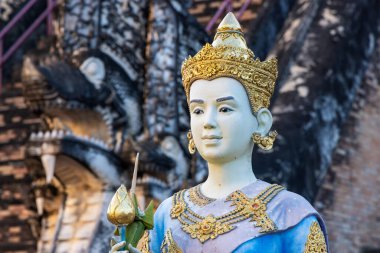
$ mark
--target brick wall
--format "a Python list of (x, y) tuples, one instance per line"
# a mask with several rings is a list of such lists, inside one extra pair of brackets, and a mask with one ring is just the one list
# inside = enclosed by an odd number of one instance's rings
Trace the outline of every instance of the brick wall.
[(357, 93), (357, 97), (349, 118), (342, 130), (340, 141), (334, 155), (333, 164), (318, 195), (315, 205), (321, 212), (326, 221), (331, 245), (331, 252), (359, 253), (370, 252), (380, 252), (380, 215), (379, 211), (380, 203), (380, 116), (380, 51), (379, 48), (373, 62), (367, 73), (361, 88)]
[(25, 144), (31, 129), (36, 127), (40, 120), (33, 116), (24, 102), (22, 94), (22, 85), (18, 83), (5, 86), (0, 97), (0, 252), (4, 253), (11, 252), (35, 252), (36, 245), (36, 241), (34, 237), (37, 231), (32, 231), (32, 225), (37, 223), (33, 198), (31, 191), (31, 180), (26, 167), (23, 162), (24, 156)]

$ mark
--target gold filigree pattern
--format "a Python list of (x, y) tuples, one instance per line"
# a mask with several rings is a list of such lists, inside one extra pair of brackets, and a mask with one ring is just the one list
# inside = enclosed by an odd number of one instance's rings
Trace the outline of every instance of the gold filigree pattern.
[(269, 150), (272, 149), (273, 145), (274, 142), (278, 134), (277, 131), (270, 131), (268, 135), (269, 136), (262, 136), (258, 133), (254, 133), (252, 138), (254, 143), (258, 144), (259, 147), (265, 150)]
[(180, 216), (185, 210), (186, 208), (186, 204), (183, 202), (179, 202), (174, 205), (173, 206), (171, 210), (171, 216), (172, 218), (176, 218)]
[(237, 33), (218, 33), (215, 35), (215, 39), (220, 38), (223, 40), (225, 40), (230, 37), (232, 36), (233, 37), (237, 39), (238, 38), (239, 38), (245, 41), (244, 37), (241, 34)]
[(193, 238), (197, 238), (202, 243), (210, 239), (215, 239), (220, 235), (229, 232), (235, 228), (234, 224), (246, 219), (250, 218), (255, 227), (260, 227), (259, 233), (275, 231), (277, 228), (266, 212), (266, 204), (275, 197), (284, 187), (277, 185), (270, 185), (254, 198), (250, 198), (240, 191), (235, 191), (227, 197), (226, 201), (232, 201), (231, 206), (235, 206), (234, 210), (220, 216), (209, 215), (205, 217), (198, 214), (189, 207), (185, 201), (184, 197), (185, 189), (175, 194), (174, 193), (171, 213), (171, 217), (178, 220), (181, 224), (181, 228)]
[(316, 221), (312, 223), (305, 247), (304, 253), (327, 253), (327, 248), (325, 239), (322, 231), (318, 223)]
[(235, 228), (227, 223), (223, 223), (214, 218), (212, 215), (210, 215), (199, 221), (193, 224), (189, 224), (188, 226), (184, 226), (183, 229), (186, 232), (193, 238), (196, 238), (203, 243), (209, 239), (214, 239), (219, 235), (228, 232), (233, 229)]
[(200, 189), (200, 185), (198, 185), (189, 189), (189, 200), (194, 204), (198, 206), (204, 206), (211, 203), (212, 202), (216, 200), (212, 198), (209, 198), (203, 195)]
[(241, 28), (236, 28), (230, 27), (226, 26), (228, 27), (221, 27), (217, 29), (217, 32), (214, 37), (214, 40), (221, 38), (221, 40), (225, 40), (231, 36), (235, 38), (235, 39), (239, 39), (243, 41), (246, 46), (246, 42), (244, 38), (244, 35)]
[(252, 51), (248, 49), (238, 48), (230, 46), (224, 46), (214, 47), (207, 43), (196, 55), (185, 60), (182, 66), (182, 79), (187, 98), (189, 99), (189, 95), (191, 83), (199, 79), (211, 80), (220, 77), (230, 77), (235, 79), (242, 83), (248, 95), (251, 106), (255, 113), (262, 107), (268, 108), (270, 103), (270, 98), (273, 93), (277, 76), (277, 60), (273, 59), (263, 62), (257, 59), (254, 59), (254, 55)]
[(165, 233), (164, 239), (161, 245), (161, 252), (164, 253), (182, 253), (182, 251), (179, 247), (174, 240), (172, 236), (171, 230), (169, 228)]
[(149, 243), (150, 242), (149, 233), (148, 231), (145, 231), (143, 236), (140, 240), (138, 244), (137, 249), (138, 249), (143, 253), (151, 253)]
[(231, 194), (227, 199), (232, 201), (234, 205), (238, 208), (242, 208), (242, 215), (248, 218), (251, 218), (250, 222), (253, 222), (254, 226), (260, 228), (260, 233), (269, 232), (277, 230), (277, 226), (275, 224), (266, 213), (266, 207), (268, 202), (281, 191), (285, 188), (277, 184), (272, 186), (259, 194), (259, 195), (252, 199), (248, 198), (245, 194), (240, 191), (237, 191)]

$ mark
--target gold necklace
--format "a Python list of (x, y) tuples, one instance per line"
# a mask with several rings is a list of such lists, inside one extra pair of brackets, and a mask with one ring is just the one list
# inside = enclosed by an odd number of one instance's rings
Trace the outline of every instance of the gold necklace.
[(194, 204), (202, 207), (206, 205), (211, 203), (217, 199), (206, 197), (208, 196), (203, 195), (203, 194), (200, 189), (201, 185), (198, 185), (189, 189), (189, 200)]
[(260, 233), (268, 232), (277, 230), (277, 227), (266, 213), (266, 204), (275, 197), (280, 191), (284, 190), (284, 187), (275, 184), (269, 186), (252, 199), (248, 197), (241, 191), (235, 191), (227, 197), (226, 201), (231, 201), (233, 202), (231, 206), (235, 206), (235, 209), (227, 213), (220, 216), (215, 216), (210, 214), (205, 217), (198, 214), (193, 211), (184, 200), (185, 189), (175, 194), (172, 199), (171, 217), (178, 220), (181, 224), (182, 230), (187, 233), (193, 238), (197, 238), (202, 244), (209, 239), (214, 239), (220, 235), (229, 232), (235, 228), (234, 224), (246, 219), (251, 218), (250, 222), (253, 222), (255, 227), (260, 227)]

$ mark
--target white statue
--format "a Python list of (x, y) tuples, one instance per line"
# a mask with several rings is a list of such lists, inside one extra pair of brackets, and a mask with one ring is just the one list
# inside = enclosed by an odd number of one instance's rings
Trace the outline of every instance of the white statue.
[[(272, 125), (272, 116), (268, 108), (277, 75), (277, 61), (273, 59), (263, 62), (255, 59), (252, 51), (247, 48), (240, 26), (233, 14), (229, 13), (220, 24), (212, 45), (207, 44), (193, 57), (186, 59), (182, 67), (183, 83), (187, 97), (191, 116), (191, 131), (188, 135), (190, 153), (198, 152), (208, 163), (208, 178), (201, 184), (175, 194), (160, 205), (155, 214), (154, 227), (145, 237), (139, 250), (130, 247), (130, 252), (264, 252), (268, 253), (283, 252), (328, 252), (326, 229), (322, 219), (310, 204), (301, 196), (285, 190), (283, 186), (267, 183), (257, 179), (252, 169), (252, 151), (255, 144), (264, 149), (270, 149), (278, 133), (269, 131)], [(110, 250), (114, 252), (126, 244), (122, 241)]]

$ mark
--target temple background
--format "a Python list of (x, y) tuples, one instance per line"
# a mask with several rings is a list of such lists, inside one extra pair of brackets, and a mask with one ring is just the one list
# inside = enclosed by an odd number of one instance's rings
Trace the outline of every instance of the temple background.
[[(0, 99), (0, 252), (107, 252), (112, 226), (105, 220), (105, 209), (113, 193), (121, 182), (129, 185), (136, 151), (141, 155), (138, 189), (141, 204), (153, 198), (157, 203), (182, 187), (189, 187), (202, 181), (206, 174), (205, 163), (197, 156), (191, 157), (187, 150), (188, 112), (181, 83), (180, 64), (184, 58), (195, 53), (206, 41), (210, 42), (218, 23), (227, 11), (233, 11), (238, 17), (245, 32), (248, 45), (260, 59), (276, 56), (279, 61), (279, 77), (271, 107), (275, 122), (273, 127), (280, 133), (273, 151), (266, 154), (256, 149), (253, 156), (254, 171), (260, 179), (282, 184), (310, 200), (326, 220), (332, 252), (365, 253), (380, 252), (380, 158), (379, 154), (380, 136), (380, 2), (376, 0), (254, 0), (250, 1), (160, 0), (81, 0), (37, 1), (3, 37), (2, 31), (32, 0), (1, 0), (0, 5), (0, 33), (2, 84)], [(3, 63), (4, 56), (27, 29), (43, 12), (48, 14), (14, 53)]]

